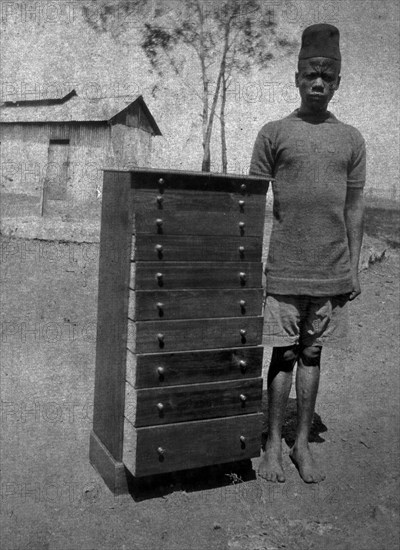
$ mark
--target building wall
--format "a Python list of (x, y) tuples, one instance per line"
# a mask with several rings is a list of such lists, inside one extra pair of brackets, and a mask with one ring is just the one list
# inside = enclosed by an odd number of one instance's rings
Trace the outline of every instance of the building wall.
[(116, 168), (131, 168), (140, 166), (143, 167), (150, 166), (151, 160), (151, 142), (152, 138), (151, 134), (141, 129), (127, 126), (120, 124), (116, 124), (111, 127), (112, 156), (114, 160), (109, 162), (114, 163)]
[[(56, 124), (22, 124), (2, 125), (1, 134), (1, 189), (4, 201), (15, 205), (6, 215), (13, 210), (18, 216), (18, 200), (31, 205), (32, 214), (57, 215), (63, 216), (67, 219), (98, 216), (100, 212), (102, 181), (102, 169), (107, 168), (125, 169), (137, 166), (146, 166), (150, 165), (151, 145), (151, 135), (143, 130), (118, 124), (114, 126), (95, 124)], [(62, 184), (57, 179), (65, 178), (65, 170), (60, 156), (49, 155), (50, 140), (69, 140), (68, 148), (68, 163), (66, 175), (66, 190), (57, 197), (58, 190), (62, 189)]]

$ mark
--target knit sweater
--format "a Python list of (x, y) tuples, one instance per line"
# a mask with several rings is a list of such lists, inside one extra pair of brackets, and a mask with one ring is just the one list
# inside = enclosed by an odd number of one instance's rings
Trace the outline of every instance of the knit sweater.
[(273, 223), (266, 269), (267, 283), (267, 292), (273, 294), (324, 296), (332, 296), (352, 291), (350, 256), (344, 216), (344, 210), (347, 188), (362, 188), (365, 184), (366, 156), (364, 139), (357, 129), (341, 122), (329, 111), (321, 116), (303, 116), (298, 109), (283, 119), (268, 123), (259, 131), (254, 147), (249, 174), (276, 178), (272, 184), (273, 194)]

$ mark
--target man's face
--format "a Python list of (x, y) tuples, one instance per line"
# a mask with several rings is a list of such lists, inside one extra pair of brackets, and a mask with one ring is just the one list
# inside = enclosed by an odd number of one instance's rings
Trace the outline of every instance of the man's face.
[(298, 71), (295, 75), (296, 83), (296, 87), (298, 87), (301, 98), (301, 110), (312, 113), (324, 112), (338, 87), (340, 83), (340, 65), (338, 61), (322, 57), (299, 60)]

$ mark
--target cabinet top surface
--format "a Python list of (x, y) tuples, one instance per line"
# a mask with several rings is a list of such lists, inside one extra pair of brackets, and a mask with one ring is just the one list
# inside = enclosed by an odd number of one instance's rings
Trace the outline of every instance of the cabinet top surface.
[(207, 179), (215, 179), (244, 180), (258, 182), (274, 181), (274, 178), (263, 176), (245, 175), (233, 173), (204, 172), (198, 171), (173, 170), (167, 169), (137, 168), (133, 168), (128, 170), (104, 169), (103, 172), (126, 173), (130, 173), (133, 175), (153, 175), (157, 177), (168, 176), (178, 176), (183, 177), (187, 176), (192, 177), (199, 177)]
[(269, 181), (274, 181), (270, 178), (253, 176), (251, 175), (227, 174), (207, 172), (199, 172), (137, 168), (129, 170), (104, 170), (104, 178), (112, 182), (112, 185), (125, 182), (130, 178), (131, 189), (147, 189), (154, 190), (158, 189), (161, 193), (165, 190), (170, 189), (176, 189), (198, 191), (222, 191), (246, 194), (265, 194), (267, 190)]

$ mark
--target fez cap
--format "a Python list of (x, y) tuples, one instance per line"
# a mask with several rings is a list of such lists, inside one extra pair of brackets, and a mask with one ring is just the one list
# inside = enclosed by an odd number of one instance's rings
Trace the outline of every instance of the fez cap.
[(306, 59), (314, 57), (324, 57), (340, 61), (341, 57), (339, 46), (339, 31), (335, 26), (328, 24), (315, 24), (306, 28), (303, 32), (302, 37), (301, 48), (299, 54), (299, 59)]

